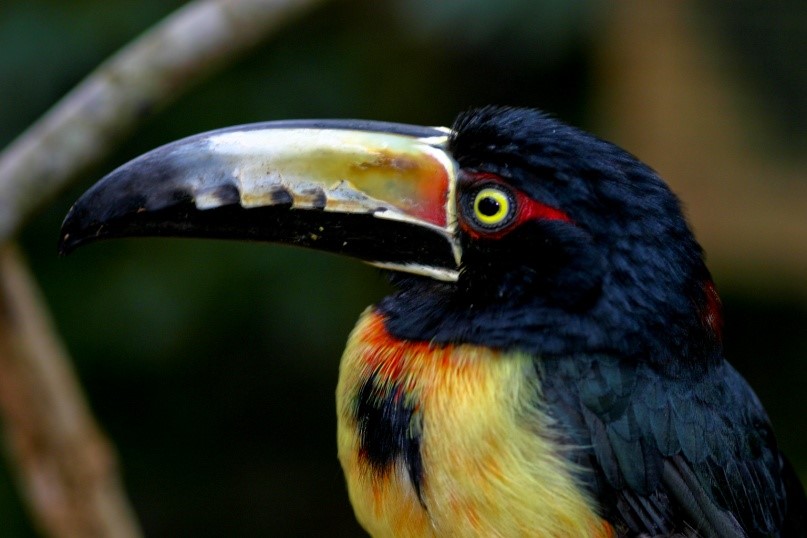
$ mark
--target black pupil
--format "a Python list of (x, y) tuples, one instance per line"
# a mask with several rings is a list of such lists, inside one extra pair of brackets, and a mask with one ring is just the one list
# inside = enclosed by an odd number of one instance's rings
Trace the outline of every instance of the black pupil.
[(500, 207), (500, 203), (492, 197), (486, 196), (479, 201), (478, 205), (478, 209), (480, 213), (486, 216), (491, 217), (499, 213)]

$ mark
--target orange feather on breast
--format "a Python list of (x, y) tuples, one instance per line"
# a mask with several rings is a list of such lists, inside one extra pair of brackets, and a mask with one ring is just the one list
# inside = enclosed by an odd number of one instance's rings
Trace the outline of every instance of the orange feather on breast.
[(383, 317), (371, 309), (364, 314), (350, 338), (341, 365), (337, 397), (339, 458), (346, 474), (350, 496), (358, 519), (372, 536), (418, 537), (433, 536), (545, 536), (549, 537), (612, 536), (612, 528), (597, 515), (593, 502), (575, 480), (575, 470), (564, 454), (565, 448), (554, 441), (552, 420), (541, 410), (539, 369), (533, 357), (468, 345), (433, 346), (429, 343), (400, 341), (386, 331)]

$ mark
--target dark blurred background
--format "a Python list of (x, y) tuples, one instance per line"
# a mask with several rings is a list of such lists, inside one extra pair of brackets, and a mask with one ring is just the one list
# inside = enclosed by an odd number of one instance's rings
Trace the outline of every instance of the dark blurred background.
[[(339, 357), (348, 333), (360, 311), (389, 290), (378, 270), (334, 256), (261, 244), (163, 240), (127, 240), (93, 245), (65, 259), (56, 258), (55, 245), (61, 220), (73, 200), (104, 173), (148, 149), (186, 135), (227, 125), (282, 118), (355, 117), (435, 125), (449, 125), (457, 111), (488, 103), (536, 106), (621, 144), (658, 169), (681, 195), (706, 250), (725, 304), (727, 355), (755, 387), (771, 416), (781, 443), (807, 480), (807, 184), (807, 6), (802, 2), (602, 2), (594, 0), (485, 0), (465, 1), (332, 1), (289, 24), (257, 50), (193, 90), (157, 116), (28, 225), (21, 240), (95, 412), (119, 452), (127, 490), (147, 536), (362, 536), (350, 510), (336, 456), (334, 395)], [(3, 0), (0, 10), (0, 148), (7, 144), (110, 54), (182, 4), (174, 0)], [(33, 536), (5, 459), (0, 459), (0, 537)]]

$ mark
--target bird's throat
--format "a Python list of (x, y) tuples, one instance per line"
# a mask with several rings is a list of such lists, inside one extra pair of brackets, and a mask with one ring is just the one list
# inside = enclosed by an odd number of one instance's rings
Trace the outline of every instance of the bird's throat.
[(353, 332), (343, 357), (337, 394), (339, 454), (358, 519), (372, 536), (602, 536), (610, 533), (575, 480), (571, 465), (564, 455), (564, 449), (553, 442), (551, 420), (541, 411), (539, 371), (532, 356), (505, 353), (474, 345), (444, 345), (396, 340), (388, 334), (382, 315), (368, 309)]

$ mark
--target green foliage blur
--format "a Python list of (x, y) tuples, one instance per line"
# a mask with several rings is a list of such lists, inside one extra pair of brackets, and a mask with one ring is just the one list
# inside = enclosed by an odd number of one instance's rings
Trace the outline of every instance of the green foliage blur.
[[(27, 227), (21, 239), (98, 418), (118, 449), (127, 490), (147, 536), (362, 536), (348, 502), (336, 456), (334, 394), (339, 358), (346, 338), (361, 310), (387, 293), (388, 286), (377, 270), (336, 256), (262, 244), (165, 240), (126, 240), (92, 245), (63, 260), (56, 257), (55, 245), (61, 220), (75, 197), (109, 170), (153, 147), (193, 133), (239, 123), (288, 118), (354, 117), (433, 125), (450, 123), (458, 110), (489, 103), (537, 106), (584, 127), (591, 127), (593, 48), (604, 8), (599, 1), (476, 0), (471, 2), (400, 0), (390, 2), (334, 1), (289, 24), (253, 53), (179, 99), (126, 141), (115, 154), (53, 203)], [(7, 144), (105, 58), (183, 3), (175, 0), (4, 0), (0, 12), (0, 148)], [(727, 350), (734, 363), (749, 377), (770, 412), (783, 444), (803, 476), (807, 477), (807, 438), (804, 434), (807, 372), (807, 315), (804, 300), (733, 294), (722, 289), (728, 317)], [(34, 536), (5, 460), (0, 459), (0, 537)], [(761, 96), (776, 105), (793, 96), (779, 96), (760, 85)], [(765, 79), (765, 72), (749, 65), (749, 76)], [(729, 49), (737, 43), (727, 31), (721, 42)]]

